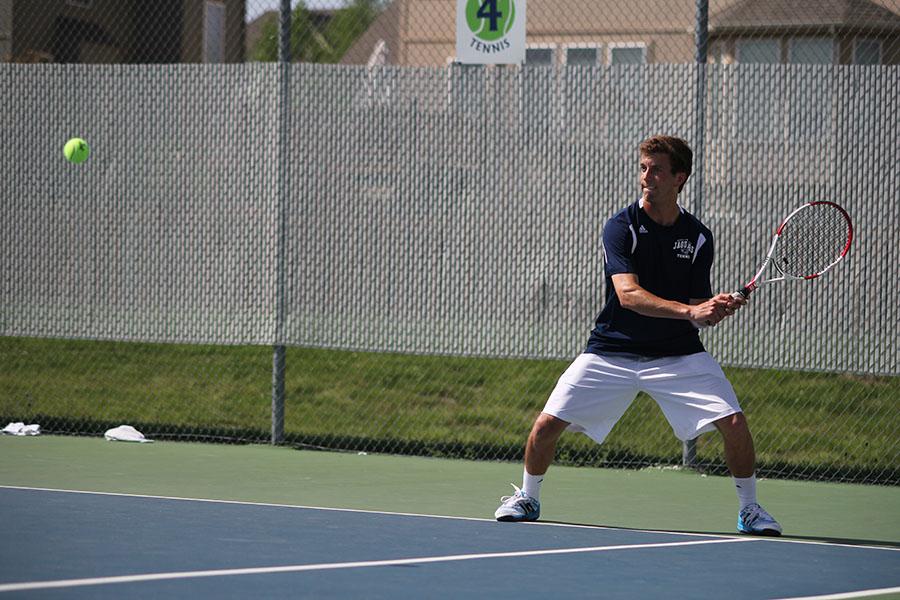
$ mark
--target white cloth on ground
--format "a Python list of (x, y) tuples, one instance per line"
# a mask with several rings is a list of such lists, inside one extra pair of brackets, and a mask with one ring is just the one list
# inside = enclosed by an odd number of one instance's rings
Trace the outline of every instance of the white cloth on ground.
[(104, 435), (105, 439), (112, 441), (120, 441), (144, 443), (149, 443), (154, 441), (146, 438), (143, 434), (130, 425), (121, 425), (121, 426), (107, 430)]
[(40, 435), (40, 425), (36, 424), (31, 424), (27, 425), (22, 422), (10, 422), (2, 431), (3, 434), (21, 436), (31, 436)]

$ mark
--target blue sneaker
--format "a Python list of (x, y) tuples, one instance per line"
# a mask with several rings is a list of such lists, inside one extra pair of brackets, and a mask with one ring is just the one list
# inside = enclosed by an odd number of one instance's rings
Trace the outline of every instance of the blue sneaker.
[(505, 496), (501, 498), (501, 505), (495, 512), (495, 518), (499, 521), (511, 522), (528, 521), (536, 521), (540, 515), (540, 502), (536, 499), (526, 495), (522, 490), (513, 484), (515, 491), (513, 496)]
[(778, 522), (758, 504), (754, 503), (747, 506), (740, 511), (737, 523), (737, 530), (741, 533), (753, 535), (772, 536), (780, 536), (782, 532), (782, 528)]

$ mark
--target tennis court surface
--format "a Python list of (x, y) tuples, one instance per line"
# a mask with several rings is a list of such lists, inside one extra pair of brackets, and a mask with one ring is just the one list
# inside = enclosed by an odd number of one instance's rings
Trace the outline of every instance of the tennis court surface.
[(735, 502), (729, 480), (690, 473), (557, 468), (552, 471), (543, 497), (546, 521), (535, 524), (497, 524), (490, 517), (505, 486), (520, 474), (520, 465), (299, 451), (283, 448), (166, 443), (136, 446), (93, 439), (51, 437), (0, 439), (0, 511), (4, 515), (5, 542), (0, 547), (0, 597), (44, 598), (169, 597), (221, 598), (286, 596), (315, 598), (482, 597), (512, 594), (518, 597), (700, 598), (899, 597), (900, 593), (900, 493), (896, 488), (775, 481), (761, 482), (761, 497), (786, 527), (784, 539), (754, 538), (733, 534)]

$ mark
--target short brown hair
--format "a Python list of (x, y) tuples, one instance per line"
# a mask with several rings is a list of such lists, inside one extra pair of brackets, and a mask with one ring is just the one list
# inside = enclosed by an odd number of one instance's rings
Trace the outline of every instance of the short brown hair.
[[(691, 149), (685, 141), (679, 138), (668, 136), (657, 135), (644, 140), (640, 145), (640, 152), (642, 155), (659, 154), (666, 154), (669, 158), (673, 174), (682, 172), (687, 175), (685, 182), (692, 172), (692, 162), (693, 154)], [(684, 187), (683, 183), (678, 192)]]

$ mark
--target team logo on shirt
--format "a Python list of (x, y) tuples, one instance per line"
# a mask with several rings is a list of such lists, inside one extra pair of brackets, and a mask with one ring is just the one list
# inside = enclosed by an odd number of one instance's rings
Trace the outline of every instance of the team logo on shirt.
[(675, 243), (673, 249), (675, 251), (678, 258), (691, 259), (693, 258), (694, 246), (689, 239), (678, 239)]

